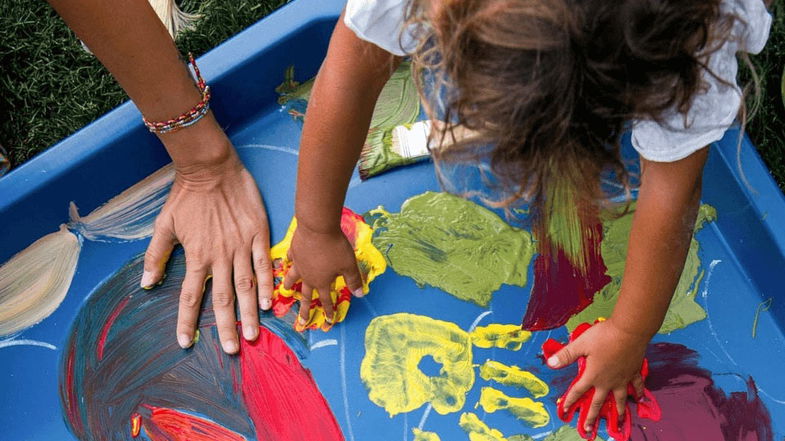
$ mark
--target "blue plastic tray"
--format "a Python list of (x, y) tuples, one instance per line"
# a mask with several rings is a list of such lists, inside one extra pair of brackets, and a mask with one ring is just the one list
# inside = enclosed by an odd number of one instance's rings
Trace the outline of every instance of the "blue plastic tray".
[[(739, 155), (749, 186), (744, 184), (737, 166), (737, 131), (731, 131), (712, 148), (704, 175), (703, 201), (716, 207), (719, 217), (699, 233), (704, 276), (697, 301), (709, 312), (709, 318), (668, 335), (658, 335), (654, 341), (684, 344), (699, 354), (699, 366), (714, 373), (714, 381), (724, 392), (747, 391), (747, 377), (754, 378), (756, 391), (771, 416), (774, 440), (785, 438), (785, 380), (781, 366), (785, 364), (785, 297), (781, 280), (785, 262), (785, 200), (749, 141), (744, 138)], [(214, 111), (259, 184), (266, 201), (274, 243), (281, 239), (293, 214), (296, 155), (301, 126), (279, 108), (274, 88), (282, 82), (284, 69), (293, 64), (298, 81), (314, 77), (325, 53), (329, 37), (343, 3), (339, 0), (296, 0), (199, 59), (199, 65), (214, 91)], [(472, 410), (505, 435), (528, 434), (540, 439), (563, 424), (555, 416), (556, 389), (543, 399), (552, 419), (546, 427), (532, 429), (504, 412), (487, 413), (473, 407), (485, 382), (478, 377), (462, 412), (440, 415), (425, 406), (393, 417), (371, 402), (359, 375), (366, 327), (374, 317), (405, 311), (453, 322), (466, 331), (478, 317), (481, 323), (520, 323), (532, 281), (524, 288), (505, 286), (495, 294), (489, 310), (464, 302), (431, 287), (418, 288), (411, 279), (397, 275), (391, 268), (374, 283), (371, 295), (353, 304), (348, 320), (328, 333), (308, 333), (308, 344), (318, 346), (302, 362), (310, 369), (348, 441), (411, 439), (414, 426), (439, 434), (444, 441), (469, 439), (458, 423), (459, 413)], [(68, 203), (74, 201), (85, 214), (169, 162), (162, 145), (143, 128), (135, 105), (126, 103), (0, 180), (0, 263), (68, 221)], [(76, 440), (65, 424), (58, 393), (60, 359), (74, 320), (90, 294), (146, 248), (147, 240), (122, 243), (84, 242), (77, 271), (65, 300), (52, 315), (14, 338), (44, 342), (56, 348), (22, 345), (0, 347), (0, 440)], [(395, 212), (408, 197), (439, 188), (429, 162), (386, 173), (362, 183), (355, 179), (345, 204), (360, 214), (379, 205)], [(554, 378), (536, 355), (546, 337), (567, 338), (564, 329), (536, 334), (519, 352), (475, 349), (476, 364), (488, 358), (530, 369), (547, 381)], [(757, 338), (751, 338), (752, 324), (761, 301), (772, 298), (771, 309), (758, 315)]]

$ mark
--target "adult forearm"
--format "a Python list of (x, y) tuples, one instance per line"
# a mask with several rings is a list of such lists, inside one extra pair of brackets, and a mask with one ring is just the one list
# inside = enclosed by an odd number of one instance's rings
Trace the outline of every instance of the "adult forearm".
[[(153, 121), (167, 120), (183, 113), (195, 105), (201, 97), (170, 36), (150, 5), (146, 0), (49, 0), (49, 2), (110, 72), (128, 94), (146, 118)], [(209, 163), (226, 156), (229, 144), (219, 139), (222, 133), (209, 113), (205, 118), (188, 130), (167, 134), (160, 137), (176, 164), (185, 165), (202, 162)], [(193, 143), (196, 138), (204, 138), (203, 142)]]
[(397, 62), (394, 56), (371, 44), (359, 39), (339, 20), (332, 38), (326, 59), (316, 79), (306, 115), (300, 148), (296, 198), (296, 214), (301, 226), (314, 231), (325, 232), (339, 228), (340, 212), (352, 171), (355, 166), (368, 131), (375, 104), (379, 94), (393, 71)]

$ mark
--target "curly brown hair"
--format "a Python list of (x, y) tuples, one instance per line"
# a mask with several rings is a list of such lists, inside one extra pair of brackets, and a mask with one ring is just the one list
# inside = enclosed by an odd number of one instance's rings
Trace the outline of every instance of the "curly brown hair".
[[(703, 90), (707, 58), (729, 38), (735, 17), (722, 14), (719, 0), (473, 0), (411, 0), (406, 20), (420, 41), (413, 58), (421, 76), (425, 69), (450, 91), (444, 97), (444, 112), (437, 118), (447, 121), (446, 134), (459, 125), (476, 134), (471, 138), (448, 143), (432, 152), (438, 163), (487, 161), (503, 195), (495, 200), (496, 205), (508, 207), (519, 201), (527, 201), (540, 244), (547, 244), (556, 219), (570, 230), (586, 231), (586, 223), (596, 221), (598, 203), (606, 198), (600, 187), (600, 175), (611, 171), (629, 191), (628, 174), (620, 157), (620, 138), (628, 121), (639, 119), (659, 120), (665, 111), (674, 108), (686, 113), (694, 96)], [(437, 117), (433, 106), (428, 106), (432, 119)], [(579, 254), (580, 244), (572, 244), (573, 252)]]

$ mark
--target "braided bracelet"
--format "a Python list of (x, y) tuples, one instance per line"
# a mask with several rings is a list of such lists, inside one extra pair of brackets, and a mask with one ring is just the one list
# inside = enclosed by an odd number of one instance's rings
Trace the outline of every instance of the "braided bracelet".
[(143, 122), (150, 132), (161, 134), (173, 132), (194, 124), (200, 120), (209, 111), (210, 89), (206, 84), (202, 77), (193, 56), (190, 52), (188, 62), (192, 66), (196, 79), (196, 85), (201, 94), (201, 100), (192, 108), (186, 112), (176, 117), (166, 121), (152, 122), (143, 117)]

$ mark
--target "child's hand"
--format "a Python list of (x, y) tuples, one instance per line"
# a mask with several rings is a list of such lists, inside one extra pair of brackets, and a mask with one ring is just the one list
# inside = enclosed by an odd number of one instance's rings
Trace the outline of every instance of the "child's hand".
[(643, 397), (643, 383), (640, 372), (649, 338), (620, 329), (610, 319), (595, 324), (574, 341), (546, 361), (551, 368), (560, 368), (573, 363), (581, 356), (586, 356), (586, 368), (582, 377), (570, 390), (564, 401), (564, 406), (566, 410), (594, 386), (595, 391), (585, 424), (585, 430), (590, 433), (608, 394), (613, 393), (620, 419), (623, 419), (628, 392), (628, 384), (632, 383), (638, 397)]
[(303, 325), (307, 323), (311, 306), (312, 292), (316, 288), (328, 322), (332, 323), (335, 310), (330, 293), (336, 279), (339, 275), (344, 277), (347, 286), (355, 296), (359, 297), (363, 295), (362, 286), (362, 280), (352, 246), (339, 227), (336, 231), (324, 232), (314, 231), (298, 222), (289, 251), (289, 259), (294, 263), (284, 279), (284, 288), (290, 289), (298, 280), (302, 280), (302, 296), (298, 321)]

